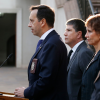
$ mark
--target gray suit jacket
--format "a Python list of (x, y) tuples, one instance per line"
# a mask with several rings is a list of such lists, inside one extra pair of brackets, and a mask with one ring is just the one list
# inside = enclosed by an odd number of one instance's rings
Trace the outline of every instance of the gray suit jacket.
[(68, 74), (67, 81), (67, 88), (69, 99), (70, 100), (80, 100), (81, 95), (80, 97), (80, 91), (82, 76), (84, 70), (92, 58), (93, 55), (93, 51), (87, 48), (88, 45), (87, 45), (85, 41), (81, 43), (78, 47), (74, 54), (69, 62), (67, 69)]

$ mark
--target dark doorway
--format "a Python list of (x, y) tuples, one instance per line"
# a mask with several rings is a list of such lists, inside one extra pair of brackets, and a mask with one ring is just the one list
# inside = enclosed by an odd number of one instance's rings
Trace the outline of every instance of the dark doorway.
[(8, 56), (9, 55), (12, 53), (13, 53), (13, 56), (7, 60), (3, 66), (15, 66), (16, 62), (16, 56), (15, 58), (16, 52), (16, 13), (4, 13), (0, 18), (0, 65), (3, 63)]

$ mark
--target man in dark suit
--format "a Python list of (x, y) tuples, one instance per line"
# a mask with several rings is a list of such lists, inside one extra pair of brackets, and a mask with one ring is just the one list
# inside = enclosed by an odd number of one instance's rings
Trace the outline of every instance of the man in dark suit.
[(40, 46), (39, 45), (35, 53), (32, 57), (29, 64), (28, 69), (28, 73), (29, 85), (26, 89), (22, 87), (23, 88), (19, 88), (15, 89), (15, 95), (22, 97), (29, 98), (29, 100), (67, 100), (67, 85), (66, 87), (67, 81), (67, 50), (65, 45), (62, 41), (62, 40), (56, 31), (53, 29), (54, 25), (55, 15), (53, 10), (49, 7), (45, 5), (40, 5), (36, 6), (33, 6), (30, 8), (31, 10), (30, 16), (29, 17), (30, 21), (28, 26), (31, 28), (33, 34), (41, 38), (39, 39), (42, 40), (43, 40)]
[(73, 52), (72, 53), (69, 59), (69, 63), (67, 69), (68, 74), (67, 79), (67, 89), (69, 100), (80, 100), (80, 89), (82, 77), (83, 72), (87, 65), (90, 61), (92, 57), (93, 53), (90, 49), (87, 48), (88, 46), (84, 40), (86, 39), (85, 36), (86, 32), (86, 28), (84, 23), (85, 22), (79, 19), (75, 18), (76, 19), (71, 19), (67, 21), (66, 26), (66, 30), (64, 34), (65, 36), (65, 43), (69, 45), (71, 48)]

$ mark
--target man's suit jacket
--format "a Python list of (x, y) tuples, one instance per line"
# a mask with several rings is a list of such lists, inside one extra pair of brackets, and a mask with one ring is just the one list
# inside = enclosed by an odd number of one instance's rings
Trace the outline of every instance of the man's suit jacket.
[(69, 99), (70, 100), (80, 100), (80, 91), (82, 76), (84, 70), (92, 58), (93, 54), (92, 50), (91, 50), (87, 48), (88, 46), (84, 40), (78, 47), (75, 52), (74, 54), (69, 62), (67, 70), (68, 71), (67, 84), (67, 88)]
[(92, 92), (93, 92), (94, 88), (94, 82), (100, 69), (100, 51), (96, 54), (97, 55), (93, 57), (93, 58), (87, 67), (83, 74), (82, 79), (81, 95), (81, 100), (90, 100)]
[(98, 73), (98, 74), (94, 82), (95, 89), (94, 90), (91, 97), (91, 100), (100, 100), (100, 69)]
[[(28, 67), (28, 71), (29, 87), (25, 89), (24, 93), (25, 97), (30, 99), (31, 100), (67, 100), (67, 85), (66, 87), (67, 81), (67, 50), (65, 45), (62, 41), (59, 35), (53, 30), (46, 38), (42, 43), (39, 49), (36, 51), (31, 60)], [(36, 69), (34, 74), (32, 73), (30, 73), (32, 61), (34, 59), (38, 59)]]

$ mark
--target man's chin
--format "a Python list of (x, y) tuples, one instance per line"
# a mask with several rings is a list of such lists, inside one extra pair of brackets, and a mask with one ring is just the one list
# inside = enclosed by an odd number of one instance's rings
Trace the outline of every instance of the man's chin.
[(65, 41), (65, 44), (67, 44), (69, 43)]

